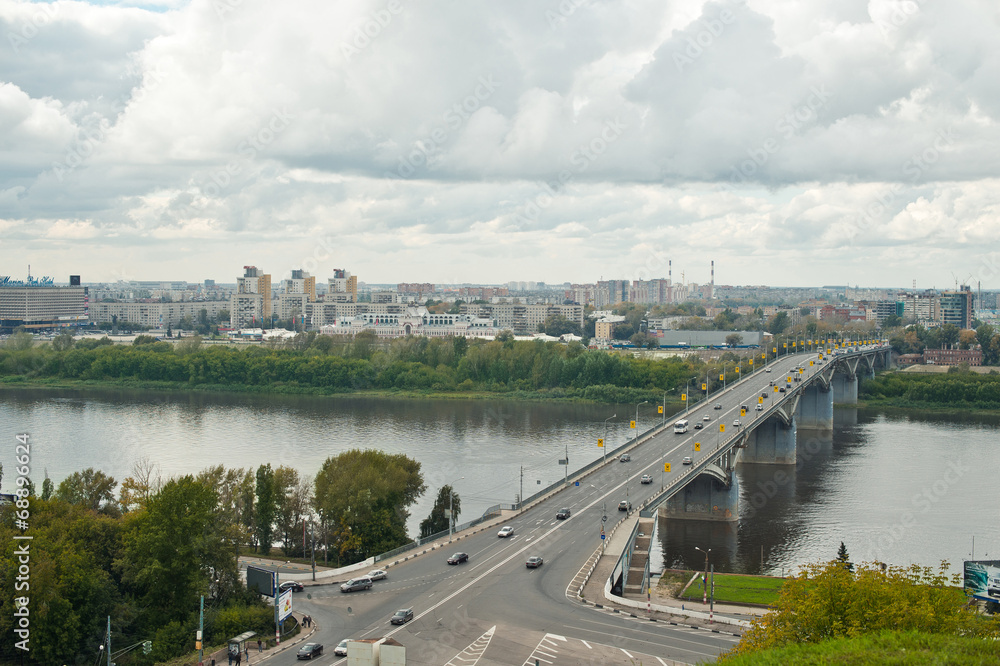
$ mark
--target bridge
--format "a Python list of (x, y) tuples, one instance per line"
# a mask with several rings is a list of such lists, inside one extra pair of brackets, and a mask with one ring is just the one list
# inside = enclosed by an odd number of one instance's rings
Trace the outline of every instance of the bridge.
[[(656, 515), (679, 520), (738, 521), (740, 489), (734, 466), (740, 464), (793, 465), (797, 464), (796, 435), (798, 429), (833, 430), (833, 403), (852, 404), (857, 403), (859, 375), (874, 376), (876, 369), (887, 368), (891, 362), (890, 346), (879, 342), (780, 357), (761, 371), (754, 372), (720, 394), (713, 395), (673, 419), (687, 419), (692, 429), (676, 434), (670, 422), (649, 433), (638, 446), (660, 451), (662, 469), (660, 489), (645, 497), (639, 506), (641, 519), (653, 519)], [(631, 540), (612, 577), (612, 589), (637, 592), (644, 590), (649, 578), (648, 541)], [(666, 469), (675, 472), (665, 479)]]
[[(832, 428), (832, 403), (856, 401), (858, 377), (890, 362), (887, 346), (875, 344), (820, 353), (785, 355), (609, 453), (606, 465), (600, 460), (570, 474), (567, 481), (491, 521), (360, 567), (360, 573), (379, 565), (389, 576), (365, 592), (341, 593), (337, 585), (313, 585), (307, 574), (288, 576), (306, 583), (305, 591), (295, 595), (296, 608), (315, 617), (320, 629), (309, 637), (331, 648), (344, 638), (392, 637), (407, 647), (407, 662), (414, 666), (454, 664), (481, 666), (534, 664), (536, 659), (551, 666), (575, 664), (696, 663), (709, 660), (736, 644), (737, 636), (635, 614), (598, 608), (605, 601), (594, 594), (581, 601), (582, 580), (595, 571), (595, 561), (618, 560), (607, 587), (640, 589), (648, 582), (650, 527), (657, 512), (690, 520), (738, 520), (738, 481), (732, 470), (738, 462), (781, 465), (795, 463), (795, 428)], [(601, 555), (605, 531), (621, 542), (614, 524), (632, 533), (623, 552)], [(399, 608), (413, 608), (414, 619), (404, 625), (390, 626), (389, 617)], [(445, 559), (455, 551), (467, 552), (468, 562), (449, 566)], [(676, 435), (671, 424), (680, 417), (690, 421), (690, 431)], [(267, 663), (293, 663), (294, 651), (269, 659)], [(543, 557), (544, 566), (528, 569), (524, 562), (531, 556)], [(621, 500), (633, 503), (638, 511), (615, 511)], [(508, 538), (498, 538), (499, 523), (514, 529)], [(556, 513), (570, 508), (570, 518), (558, 519)], [(622, 452), (630, 453), (630, 462), (617, 462)], [(334, 582), (344, 581), (353, 574), (344, 571)], [(644, 474), (653, 477), (653, 483), (639, 483)]]

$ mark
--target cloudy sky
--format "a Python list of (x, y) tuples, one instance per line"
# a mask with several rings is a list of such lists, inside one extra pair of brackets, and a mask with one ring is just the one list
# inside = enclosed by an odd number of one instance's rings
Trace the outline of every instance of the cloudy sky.
[(325, 281), (334, 267), (346, 268), (366, 282), (496, 283), (517, 280), (592, 282), (600, 279), (665, 277), (669, 258), (675, 280), (706, 282), (714, 258), (718, 284), (827, 285), (831, 284), (951, 286), (957, 278), (1000, 289), (1000, 5), (994, 0), (840, 0), (665, 3), (661, 0), (349, 0), (222, 0), (48, 3), (0, 0), (0, 274), (23, 276), (82, 274), (85, 282), (136, 278), (234, 281), (246, 263), (262, 267), (277, 279), (302, 266)]

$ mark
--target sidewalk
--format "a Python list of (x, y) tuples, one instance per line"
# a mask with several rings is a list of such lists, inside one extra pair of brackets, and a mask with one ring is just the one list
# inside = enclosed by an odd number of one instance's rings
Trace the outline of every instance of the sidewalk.
[[(604, 555), (598, 549), (581, 571), (578, 578), (590, 571), (582, 590), (578, 592), (580, 600), (586, 604), (615, 613), (627, 613), (633, 617), (684, 625), (740, 636), (745, 631), (753, 617), (763, 614), (767, 610), (742, 606), (716, 604), (710, 618), (709, 605), (678, 600), (662, 595), (655, 595), (656, 603), (646, 599), (645, 595), (634, 595), (624, 598), (611, 596), (609, 579), (623, 551), (627, 545), (632, 530), (639, 517), (637, 511), (617, 526), (608, 538)], [(572, 586), (567, 595), (573, 597)]]
[[(292, 650), (296, 651), (319, 629), (314, 619), (310, 628), (302, 626), (303, 613), (293, 612), (292, 614), (298, 621), (301, 628), (300, 634), (285, 640), (278, 646), (265, 647), (264, 651), (258, 651), (256, 638), (249, 641), (249, 657), (244, 651), (241, 662), (241, 666), (262, 663), (277, 655)], [(212, 654), (205, 654), (204, 666), (228, 666), (230, 662), (226, 650), (222, 649)], [(268, 639), (273, 640), (273, 633), (269, 636), (260, 636), (262, 641)]]

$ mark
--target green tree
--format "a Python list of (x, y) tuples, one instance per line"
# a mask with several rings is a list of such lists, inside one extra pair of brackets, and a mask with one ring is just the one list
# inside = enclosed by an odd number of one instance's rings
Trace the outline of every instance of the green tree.
[(325, 524), (331, 529), (338, 552), (349, 560), (358, 561), (370, 555), (397, 547), (407, 542), (405, 524), (409, 514), (408, 509), (426, 489), (420, 470), (420, 463), (400, 454), (389, 454), (381, 451), (352, 449), (326, 460), (317, 474), (314, 487), (315, 506)]
[(56, 496), (61, 500), (71, 504), (78, 504), (95, 511), (104, 510), (113, 512), (116, 508), (114, 491), (118, 483), (115, 479), (101, 471), (88, 468), (80, 472), (75, 472), (61, 482), (56, 491)]
[(277, 491), (274, 472), (269, 463), (258, 467), (256, 474), (255, 533), (259, 553), (266, 555), (270, 552), (274, 534), (273, 530), (277, 512)]
[(44, 500), (49, 500), (52, 496), (54, 492), (54, 488), (53, 483), (49, 477), (46, 470), (43, 481), (41, 499)]
[(63, 331), (51, 341), (52, 350), (59, 352), (66, 351), (73, 348), (74, 340), (73, 334), (67, 331)]
[(959, 342), (960, 336), (960, 329), (956, 326), (954, 324), (946, 323), (939, 328), (939, 334), (940, 344), (949, 347)]
[[(451, 525), (457, 524), (457, 518), (461, 509), (461, 499), (458, 494), (454, 493), (451, 485), (446, 485), (441, 487), (430, 514), (420, 524), (421, 538), (426, 537), (449, 529)], [(449, 507), (451, 511), (451, 518), (449, 523)]]
[(239, 580), (235, 552), (225, 546), (225, 532), (215, 511), (217, 500), (214, 492), (189, 475), (168, 481), (157, 494), (150, 498), (146, 509), (126, 515), (122, 557), (116, 562), (125, 589), (139, 601), (140, 623), (147, 631), (164, 626), (173, 621), (183, 622), (198, 605), (200, 595), (213, 593), (220, 604), (239, 592)]
[(13, 351), (25, 351), (31, 349), (34, 344), (34, 337), (32, 334), (25, 331), (17, 331), (6, 340), (4, 347)]
[(836, 559), (841, 565), (846, 567), (850, 571), (854, 571), (854, 565), (850, 561), (849, 555), (844, 542), (841, 542), (838, 550)]
[(581, 335), (581, 329), (578, 323), (572, 321), (561, 315), (551, 315), (545, 319), (543, 323), (539, 325), (539, 331), (544, 333), (550, 336), (557, 337), (568, 333), (576, 335)]
[(779, 311), (771, 317), (767, 324), (767, 330), (774, 335), (780, 335), (787, 329), (790, 324), (788, 314), (784, 311)]
[(730, 347), (735, 347), (741, 345), (743, 342), (743, 336), (738, 333), (732, 333), (726, 336), (725, 341), (726, 345)]
[(151, 344), (155, 344), (158, 340), (154, 337), (149, 335), (142, 334), (135, 337), (132, 343), (133, 346), (138, 346)]

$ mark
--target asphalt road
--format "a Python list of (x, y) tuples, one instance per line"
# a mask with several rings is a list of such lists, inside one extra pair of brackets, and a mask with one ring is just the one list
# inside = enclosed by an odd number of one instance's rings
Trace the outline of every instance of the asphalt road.
[[(316, 663), (347, 663), (331, 653), (339, 640), (391, 636), (406, 647), (408, 664), (481, 666), (542, 663), (609, 664), (696, 662), (711, 660), (734, 645), (737, 637), (609, 613), (571, 601), (566, 594), (567, 586), (599, 544), (603, 514), (611, 526), (621, 517), (616, 507), (627, 496), (634, 507), (660, 490), (662, 482), (691, 469), (681, 464), (683, 456), (710, 457), (721, 421), (729, 436), (734, 418), (747, 423), (768, 413), (752, 411), (764, 387), (772, 397), (763, 401), (769, 409), (776, 400), (770, 380), (783, 383), (797, 363), (806, 369), (795, 389), (826, 365), (808, 365), (817, 354), (787, 355), (770, 364), (771, 373), (761, 370), (690, 411), (691, 431), (680, 436), (669, 429), (631, 451), (631, 463), (611, 461), (579, 482), (505, 523), (516, 530), (510, 538), (498, 538), (495, 530), (484, 531), (390, 568), (388, 579), (376, 582), (371, 590), (341, 594), (338, 585), (310, 587), (294, 596), (297, 610), (312, 615), (321, 629), (310, 639), (324, 644), (326, 652)], [(399, 608), (413, 608), (415, 619), (403, 626), (392, 626), (388, 619)], [(469, 562), (448, 566), (446, 558), (457, 550), (469, 553)], [(269, 664), (296, 662), (294, 650), (270, 658)], [(531, 556), (541, 556), (545, 563), (537, 569), (526, 569), (525, 560)], [(569, 520), (556, 520), (555, 514), (563, 506), (572, 510)], [(707, 414), (710, 420), (701, 431), (692, 428)], [(661, 475), (663, 461), (672, 463), (672, 473)], [(653, 476), (653, 484), (639, 484), (643, 473)], [(692, 452), (695, 441), (704, 443), (700, 455)], [(750, 411), (741, 418), (740, 405), (747, 404)]]

